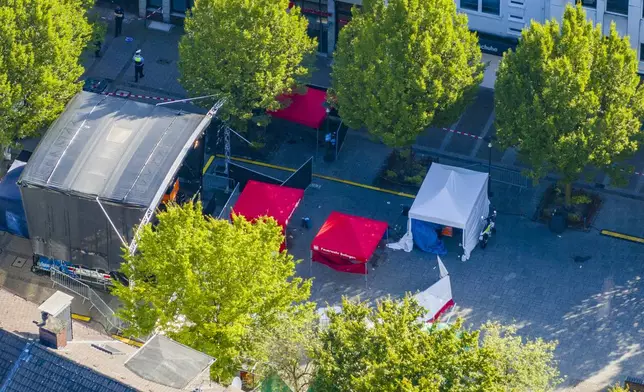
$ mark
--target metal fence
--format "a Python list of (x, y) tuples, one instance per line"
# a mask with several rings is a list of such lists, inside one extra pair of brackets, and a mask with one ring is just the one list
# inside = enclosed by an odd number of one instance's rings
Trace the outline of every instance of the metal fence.
[(222, 209), (217, 219), (230, 219), (230, 214), (231, 216), (232, 209), (238, 198), (240, 193), (239, 189), (241, 184), (237, 183), (234, 188), (225, 204)]
[(117, 317), (114, 312), (93, 289), (89, 288), (89, 299), (92, 306), (90, 309), (96, 309), (100, 315), (99, 320), (108, 331), (113, 332), (119, 332), (123, 330), (125, 326), (122, 320)]
[(93, 291), (88, 285), (75, 279), (68, 275), (64, 273), (59, 271), (55, 268), (50, 268), (50, 277), (52, 281), (54, 286), (57, 284), (78, 295), (83, 298), (83, 302), (90, 299), (90, 291)]
[[(492, 182), (500, 183), (516, 187), (522, 190), (526, 189), (530, 187), (531, 181), (528, 177), (524, 176), (520, 171), (493, 166), (489, 167), (487, 165), (479, 163), (468, 165), (465, 168), (485, 173), (490, 172), (490, 178)], [(442, 164), (443, 159), (441, 159)]]
[(95, 308), (98, 314), (93, 317), (101, 323), (107, 332), (119, 332), (123, 330), (125, 326), (122, 320), (117, 317), (114, 312), (95, 291), (86, 284), (54, 268), (50, 268), (50, 277), (54, 285), (59, 285), (81, 297), (83, 301), (87, 300), (91, 303), (90, 312)]
[(531, 182), (529, 178), (525, 176), (519, 171), (496, 167), (492, 167), (490, 170), (490, 174), (491, 180), (496, 182), (518, 187), (521, 189), (525, 189), (529, 188)]
[(228, 191), (234, 187), (234, 180), (225, 176), (210, 173), (206, 173), (203, 177), (203, 182), (204, 190), (206, 191), (214, 189), (226, 190)]

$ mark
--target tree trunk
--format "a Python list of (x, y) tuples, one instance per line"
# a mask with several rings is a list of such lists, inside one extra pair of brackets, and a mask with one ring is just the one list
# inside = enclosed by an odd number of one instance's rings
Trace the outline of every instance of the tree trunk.
[(564, 182), (565, 200), (565, 207), (568, 208), (571, 206), (572, 202), (572, 183), (570, 182), (566, 182), (565, 184)]
[(408, 168), (410, 176), (412, 176), (414, 175), (413, 171), (414, 172), (413, 168), (414, 166), (414, 155), (413, 146), (410, 145), (409, 148), (409, 153)]

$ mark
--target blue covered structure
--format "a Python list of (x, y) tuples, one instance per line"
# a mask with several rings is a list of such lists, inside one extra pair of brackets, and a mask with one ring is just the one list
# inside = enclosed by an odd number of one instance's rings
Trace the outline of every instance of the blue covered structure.
[(25, 238), (29, 238), (26, 216), (23, 206), (21, 194), (17, 182), (21, 175), (25, 166), (24, 165), (15, 167), (8, 172), (0, 181), (0, 231), (4, 231)]
[(411, 219), (411, 228), (414, 244), (423, 251), (440, 255), (444, 255), (448, 253), (443, 242), (438, 236), (437, 231), (441, 230), (443, 226), (433, 223), (415, 219)]

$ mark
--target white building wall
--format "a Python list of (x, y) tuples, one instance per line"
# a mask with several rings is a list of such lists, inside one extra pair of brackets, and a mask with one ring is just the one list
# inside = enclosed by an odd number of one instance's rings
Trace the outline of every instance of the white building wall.
[[(551, 18), (561, 21), (566, 4), (574, 4), (576, 0), (501, 0), (500, 15), (489, 15), (460, 7), (460, 0), (455, 0), (460, 11), (468, 15), (470, 29), (503, 37), (517, 37), (521, 35), (516, 31), (528, 27), (531, 20), (542, 23)], [(601, 23), (604, 34), (608, 34), (611, 23), (615, 23), (618, 33), (623, 36), (629, 36), (631, 45), (636, 52), (639, 59), (644, 56), (641, 52), (641, 46), (644, 42), (644, 20), (642, 16), (643, 7), (642, 0), (629, 0), (628, 7), (628, 16), (606, 11), (606, 0), (596, 0), (596, 7), (584, 7), (589, 18), (596, 23)], [(639, 61), (639, 72), (644, 74), (644, 61)], [(515, 18), (522, 15), (521, 19)]]

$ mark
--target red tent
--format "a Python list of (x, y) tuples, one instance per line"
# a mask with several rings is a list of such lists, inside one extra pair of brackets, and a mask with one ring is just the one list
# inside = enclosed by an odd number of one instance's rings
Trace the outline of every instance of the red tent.
[(233, 208), (235, 214), (242, 215), (248, 220), (254, 220), (263, 216), (268, 216), (272, 217), (285, 229), (291, 216), (298, 205), (304, 194), (304, 190), (259, 182), (250, 179), (241, 193)]
[(281, 101), (291, 100), (290, 105), (285, 108), (278, 111), (268, 113), (273, 117), (283, 119), (315, 129), (319, 129), (322, 125), (326, 117), (326, 109), (324, 105), (326, 98), (326, 92), (318, 89), (307, 87), (305, 94), (292, 94), (278, 98)]
[(332, 212), (312, 242), (311, 247), (311, 261), (322, 263), (338, 271), (362, 274), (367, 274), (366, 264), (387, 232), (388, 224), (384, 222), (337, 212)]
[[(250, 179), (241, 193), (232, 210), (235, 214), (244, 216), (248, 220), (255, 220), (263, 216), (268, 216), (273, 217), (282, 228), (284, 233), (290, 218), (304, 195), (304, 190), (259, 182)], [(281, 249), (285, 248), (284, 244)]]

